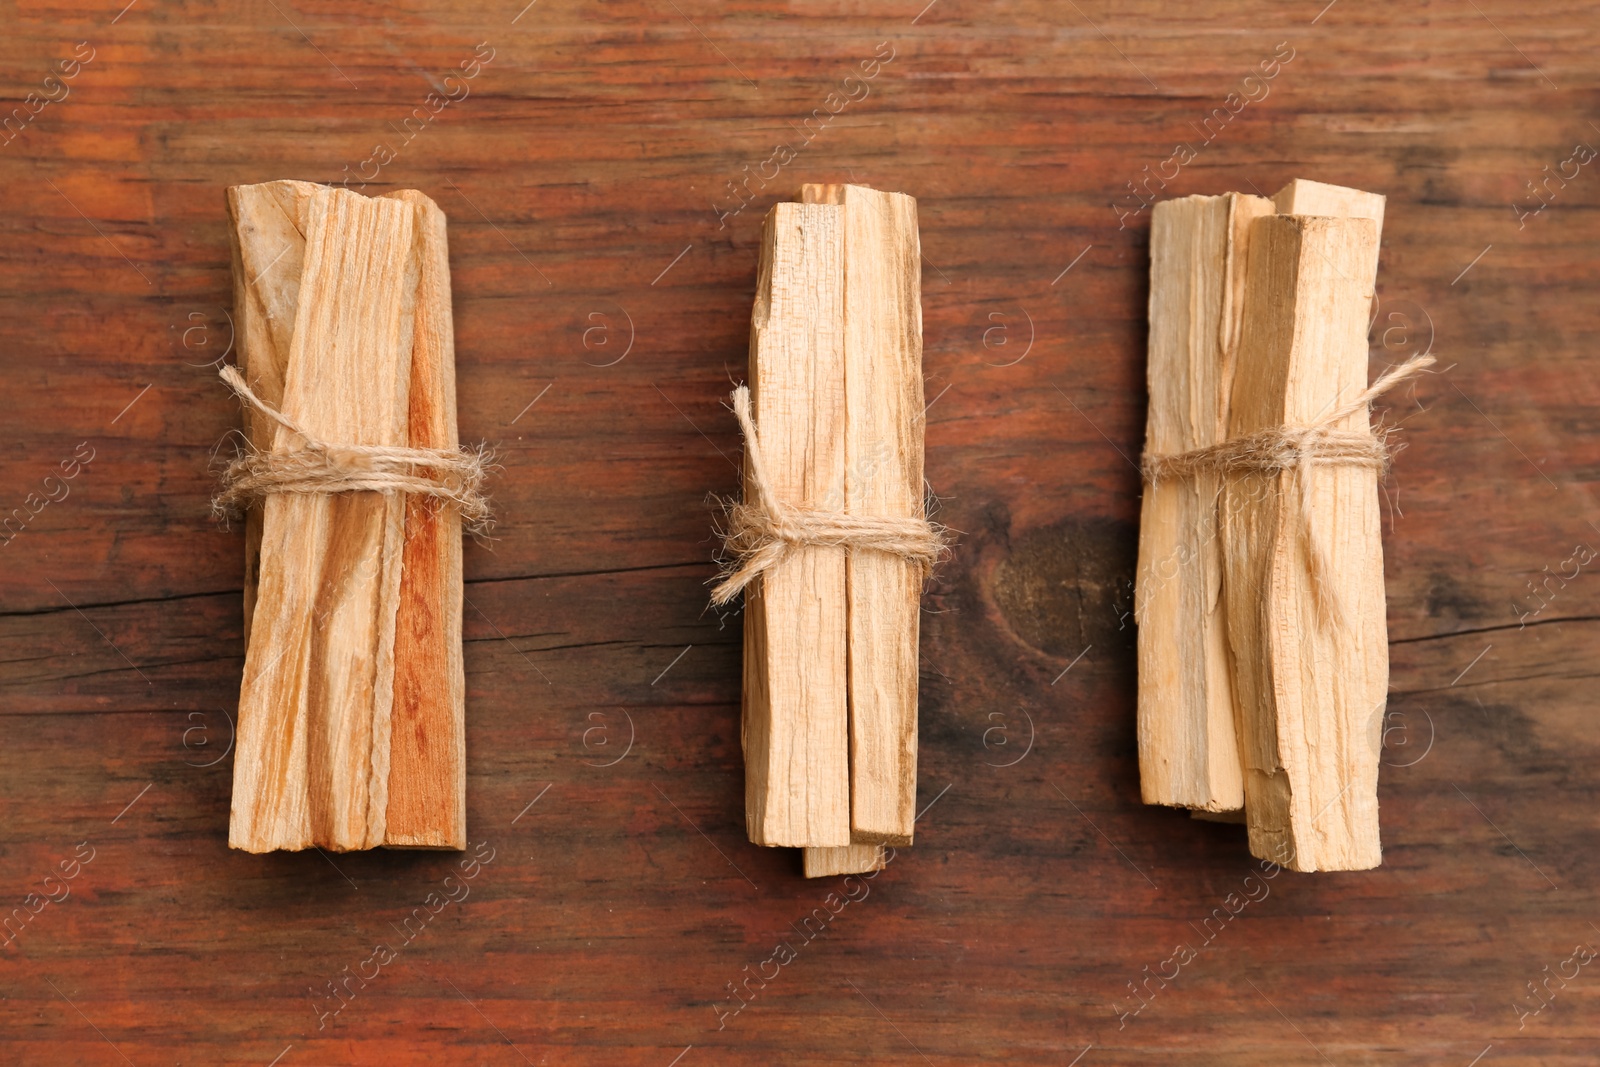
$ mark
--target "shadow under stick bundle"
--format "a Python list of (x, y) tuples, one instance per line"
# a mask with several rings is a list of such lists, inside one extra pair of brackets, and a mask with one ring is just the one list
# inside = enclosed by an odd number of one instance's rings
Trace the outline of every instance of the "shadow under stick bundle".
[(485, 521), (481, 459), (458, 451), (449, 271), (444, 215), (428, 197), (410, 190), (375, 198), (301, 182), (283, 181), (229, 188), (240, 348), (238, 369), (223, 373), (246, 403), (248, 451), (229, 468), (220, 504), (247, 506), (246, 659), (241, 689), (229, 844), (242, 850), (465, 847), (461, 523)]
[(1139, 569), (1139, 733), (1144, 801), (1222, 813), (1242, 807), (1253, 854), (1299, 871), (1366, 869), (1380, 863), (1376, 791), (1380, 727), (1387, 686), (1387, 648), (1377, 482), (1389, 457), (1369, 425), (1369, 401), (1433, 362), (1420, 356), (1366, 387), (1367, 315), (1375, 283), (1383, 197), (1297, 179), (1269, 201), (1237, 194), (1185, 198), (1156, 205), (1152, 233), (1150, 395)]
[(745, 669), (743, 711), (747, 830), (754, 844), (802, 847), (808, 877), (881, 869), (884, 845), (909, 846), (915, 818), (917, 667), (921, 582), (943, 543), (924, 517), (919, 239), (913, 198), (857, 186), (807, 185), (799, 203), (778, 203), (766, 220), (752, 323), (750, 389), (735, 392), (735, 406), (746, 434), (745, 503), (734, 508), (728, 540), (736, 567), (714, 596), (720, 604), (745, 588)]

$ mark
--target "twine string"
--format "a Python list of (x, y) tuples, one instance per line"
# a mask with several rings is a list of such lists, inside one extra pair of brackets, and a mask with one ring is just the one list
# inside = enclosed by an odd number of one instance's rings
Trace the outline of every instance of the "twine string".
[(404, 493), (436, 499), (456, 507), (468, 532), (483, 534), (492, 526), (492, 513), (482, 489), (491, 461), (484, 451), (331, 444), (323, 441), (255, 393), (235, 367), (224, 365), (218, 375), (245, 404), (301, 439), (301, 448), (279, 452), (248, 448), (228, 465), (221, 476), (222, 490), (212, 502), (218, 514), (236, 514), (274, 494), (326, 494), (352, 492)]
[(724, 536), (725, 563), (721, 580), (712, 591), (711, 602), (717, 606), (725, 605), (761, 575), (775, 567), (795, 551), (808, 546), (842, 547), (854, 551), (870, 551), (896, 556), (919, 568), (924, 578), (946, 551), (945, 529), (921, 517), (897, 517), (858, 515), (788, 504), (777, 498), (752, 413), (748, 387), (740, 386), (732, 394), (732, 406), (745, 440), (749, 499), (728, 506), (728, 528)]
[(1274, 427), (1183, 453), (1141, 456), (1142, 477), (1153, 486), (1168, 477), (1192, 477), (1202, 472), (1287, 474), (1291, 484), (1285, 489), (1297, 497), (1298, 538), (1306, 554), (1316, 606), (1323, 621), (1343, 624), (1344, 616), (1336, 585), (1331, 580), (1332, 567), (1313, 526), (1314, 500), (1312, 472), (1317, 465), (1365, 468), (1380, 478), (1391, 462), (1386, 430), (1338, 430), (1339, 424), (1397, 385), (1418, 376), (1436, 361), (1426, 352), (1389, 369), (1358, 396), (1305, 426)]

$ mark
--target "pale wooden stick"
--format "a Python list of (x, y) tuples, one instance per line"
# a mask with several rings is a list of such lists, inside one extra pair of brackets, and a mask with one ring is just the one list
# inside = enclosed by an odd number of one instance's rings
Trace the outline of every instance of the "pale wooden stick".
[[(276, 181), (227, 189), (234, 282), (234, 319), (237, 365), (250, 387), (269, 405), (280, 406), (297, 306), (310, 199), (320, 186), (300, 181)], [(244, 639), (249, 642), (258, 582), (262, 515), (260, 509), (252, 509), (245, 516)], [(249, 445), (256, 451), (270, 450), (277, 426), (271, 419), (247, 407), (245, 432)]]
[[(746, 761), (746, 817), (749, 839), (758, 845), (848, 846), (850, 839), (844, 548), (808, 545), (788, 555), (746, 590), (743, 722), (742, 737)], [(751, 397), (772, 489), (784, 504), (824, 508), (844, 495), (845, 425), (843, 314), (843, 226), (839, 207), (780, 203), (767, 215), (752, 320), (750, 369)], [(745, 499), (757, 496), (747, 468)]]
[[(914, 198), (853, 185), (802, 185), (800, 201), (841, 205), (845, 221), (845, 330), (847, 413), (845, 510), (861, 515), (923, 517), (924, 412), (921, 364), (920, 246)], [(874, 553), (852, 552), (849, 557), (849, 607), (852, 845), (846, 848), (806, 849), (805, 868), (808, 877), (883, 869), (881, 842), (903, 846), (912, 843), (916, 786), (918, 659), (922, 570), (912, 564)]]
[[(845, 382), (847, 401), (845, 510), (851, 514), (923, 518), (924, 416), (920, 290), (921, 258), (915, 199), (910, 196), (848, 185), (821, 187), (845, 209)], [(911, 845), (916, 795), (918, 652), (922, 567), (882, 553), (850, 552), (848, 564), (848, 604), (853, 842)], [(804, 201), (815, 187), (802, 187)]]
[(865, 873), (884, 869), (887, 864), (884, 845), (864, 843), (834, 848), (807, 848), (803, 850), (803, 869), (805, 878), (814, 878), (848, 874)]
[[(1377, 803), (1378, 729), (1387, 686), (1386, 619), (1376, 479), (1371, 468), (1331, 463), (1277, 473), (1228, 472), (1223, 497), (1226, 609), (1240, 705), (1246, 810), (1252, 854), (1302, 871), (1366, 869), (1380, 863)], [(1378, 235), (1373, 220), (1276, 215), (1252, 223), (1247, 305), (1231, 401), (1230, 437), (1285, 426), (1308, 426), (1366, 389), (1366, 332)], [(1343, 608), (1336, 619), (1319, 609), (1308, 550), (1322, 545)], [(1366, 431), (1369, 417), (1363, 406), (1333, 429)], [(1310, 509), (1303, 509), (1301, 479), (1309, 479)]]
[[(1244, 798), (1236, 730), (1232, 674), (1222, 602), (1222, 550), (1217, 531), (1220, 479), (1214, 472), (1146, 482), (1142, 502), (1136, 594), (1140, 779), (1143, 802), (1218, 812), (1241, 809)], [(1271, 200), (1231, 193), (1218, 196), (1193, 196), (1157, 203), (1152, 216), (1149, 315), (1147, 456), (1174, 455), (1217, 444), (1227, 436), (1229, 399), (1240, 320), (1249, 222), (1273, 211)]]

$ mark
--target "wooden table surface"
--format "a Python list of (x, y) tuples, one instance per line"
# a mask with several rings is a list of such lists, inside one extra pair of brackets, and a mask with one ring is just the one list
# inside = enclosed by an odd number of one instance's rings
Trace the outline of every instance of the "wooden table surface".
[[(1600, 12), (1580, 3), (1224, 3), (1189, 12), (1154, 0), (799, 4), (550, 0), (496, 4), (28, 0), (4, 11), (0, 227), (0, 700), (8, 739), (0, 751), (0, 1060), (8, 1064), (970, 1064), (1594, 1064), (1600, 1057), (1600, 925), (1595, 707), (1600, 386), (1596, 379)], [(1432, 346), (1442, 371), (1380, 404), (1407, 444), (1387, 484), (1385, 543), (1393, 672), (1381, 783), (1384, 866), (1369, 873), (1278, 876), (1231, 918), (1254, 870), (1240, 830), (1138, 803), (1131, 598), (1143, 428), (1149, 198), (1275, 188), (1299, 175), (1388, 195), (1372, 367)], [(231, 728), (241, 669), (241, 535), (207, 514), (219, 445), (241, 417), (213, 368), (229, 351), (231, 287), (224, 187), (284, 177), (426, 191), (450, 216), (462, 434), (499, 452), (497, 539), (467, 546), (468, 811), (474, 875), (432, 912), (458, 856), (416, 853), (247, 855), (227, 850)], [(725, 394), (743, 376), (761, 218), (803, 182), (845, 180), (914, 193), (922, 211), (929, 477), (961, 542), (924, 599), (918, 840), (872, 882), (802, 879), (795, 851), (753, 848), (742, 834), (738, 619), (708, 610), (713, 495), (734, 490), (740, 446)]]

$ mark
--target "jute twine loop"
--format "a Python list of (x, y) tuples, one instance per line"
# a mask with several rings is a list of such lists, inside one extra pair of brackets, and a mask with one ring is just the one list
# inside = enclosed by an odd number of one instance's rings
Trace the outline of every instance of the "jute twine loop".
[(809, 546), (829, 546), (891, 554), (919, 567), (925, 577), (946, 551), (946, 530), (922, 517), (891, 517), (856, 515), (786, 504), (776, 498), (752, 414), (748, 388), (740, 385), (732, 394), (733, 409), (744, 437), (751, 498), (728, 506), (728, 528), (724, 536), (725, 563), (722, 579), (713, 590), (710, 602), (717, 606), (725, 605), (761, 574), (776, 566), (796, 550)]
[(1343, 615), (1335, 584), (1330, 581), (1331, 566), (1313, 531), (1314, 498), (1311, 471), (1317, 465), (1365, 468), (1379, 478), (1388, 468), (1390, 457), (1386, 431), (1336, 429), (1337, 425), (1358, 411), (1364, 411), (1374, 399), (1403, 382), (1418, 376), (1435, 363), (1433, 356), (1424, 353), (1388, 370), (1361, 394), (1308, 425), (1272, 428), (1180, 454), (1154, 455), (1147, 452), (1140, 459), (1144, 480), (1153, 486), (1166, 477), (1192, 477), (1202, 472), (1221, 474), (1247, 472), (1288, 475), (1294, 484), (1285, 489), (1298, 495), (1298, 534), (1306, 551), (1317, 608), (1324, 621), (1342, 621)]
[(299, 437), (304, 446), (286, 453), (249, 448), (230, 463), (221, 476), (222, 490), (212, 503), (217, 514), (237, 514), (272, 494), (327, 494), (362, 491), (409, 494), (434, 498), (456, 507), (467, 530), (475, 534), (485, 533), (492, 525), (491, 509), (482, 489), (491, 462), (485, 452), (479, 451), (332, 444), (322, 441), (254, 393), (235, 367), (223, 365), (218, 374), (247, 405)]

